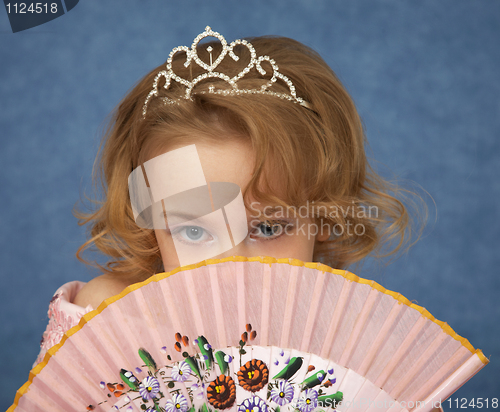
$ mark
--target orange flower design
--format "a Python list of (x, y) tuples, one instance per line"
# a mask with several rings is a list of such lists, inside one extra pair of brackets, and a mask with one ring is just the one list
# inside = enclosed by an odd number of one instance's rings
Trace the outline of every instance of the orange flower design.
[(253, 359), (241, 367), (237, 374), (238, 376), (239, 383), (244, 389), (252, 392), (256, 392), (263, 388), (268, 382), (269, 378), (269, 371), (265, 363), (260, 360)]
[(234, 404), (236, 397), (236, 389), (234, 380), (230, 377), (225, 375), (221, 375), (214, 380), (210, 383), (207, 389), (207, 399), (211, 405), (218, 409), (225, 409), (229, 408)]

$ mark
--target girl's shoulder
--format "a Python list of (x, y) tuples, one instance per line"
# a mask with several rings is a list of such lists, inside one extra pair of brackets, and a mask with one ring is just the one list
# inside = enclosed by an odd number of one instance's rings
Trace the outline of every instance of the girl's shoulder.
[(90, 305), (95, 310), (104, 300), (121, 292), (133, 282), (124, 280), (108, 274), (104, 274), (93, 279), (84, 285), (79, 291), (73, 301), (73, 303), (84, 308)]

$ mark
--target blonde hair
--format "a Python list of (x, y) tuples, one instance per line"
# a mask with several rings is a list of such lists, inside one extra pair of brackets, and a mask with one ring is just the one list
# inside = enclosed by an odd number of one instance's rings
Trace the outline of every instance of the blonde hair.
[[(142, 117), (143, 104), (152, 87), (154, 77), (163, 66), (152, 71), (139, 82), (116, 109), (100, 150), (98, 176), (104, 196), (90, 213), (77, 212), (82, 224), (90, 224), (90, 239), (77, 251), (77, 257), (87, 263), (82, 257), (82, 251), (93, 245), (111, 259), (102, 270), (137, 281), (142, 280), (162, 269), (162, 262), (154, 231), (137, 227), (131, 210), (127, 180), (130, 172), (154, 153), (190, 135), (215, 142), (227, 139), (241, 139), (250, 142), (256, 158), (255, 170), (244, 195), (246, 201), (249, 195), (264, 202), (290, 208), (306, 204), (316, 221), (334, 228), (362, 225), (364, 234), (352, 236), (332, 230), (337, 233), (314, 250), (314, 259), (338, 268), (343, 268), (373, 253), (391, 255), (409, 243), (411, 231), (410, 216), (403, 202), (395, 196), (403, 191), (383, 180), (368, 165), (365, 152), (365, 138), (361, 121), (351, 98), (333, 72), (316, 52), (296, 41), (281, 37), (260, 37), (250, 39), (258, 54), (271, 56), (277, 63), (280, 71), (292, 81), (299, 96), (309, 103), (311, 109), (274, 96), (255, 94), (225, 96), (206, 92), (210, 83), (220, 89), (228, 87), (221, 79), (210, 79), (207, 83), (197, 85), (192, 100), (180, 99), (178, 104), (165, 104), (160, 97), (179, 98), (185, 90), (175, 83), (167, 90), (159, 86), (159, 95), (149, 102), (146, 117)], [(240, 88), (251, 89), (260, 87), (265, 81), (256, 70), (252, 70), (238, 82)], [(179, 53), (173, 63), (175, 72), (186, 79), (201, 74), (196, 67), (183, 67), (184, 57)], [(238, 63), (226, 58), (217, 69), (231, 76), (242, 70), (247, 64), (243, 56)], [(198, 54), (208, 60), (207, 48), (210, 44), (218, 55), (220, 44), (213, 42), (198, 46)], [(286, 94), (289, 87), (278, 81), (272, 88)], [(376, 216), (365, 212), (376, 209)], [(280, 188), (275, 187), (278, 174)], [(246, 50), (242, 45), (239, 51), (244, 54)]]

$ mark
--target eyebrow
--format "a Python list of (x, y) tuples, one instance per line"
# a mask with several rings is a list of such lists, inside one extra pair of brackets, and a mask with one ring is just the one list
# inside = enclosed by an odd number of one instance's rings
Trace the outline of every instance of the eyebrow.
[(202, 216), (204, 215), (195, 215), (179, 211), (171, 211), (167, 213), (164, 209), (161, 214), (162, 218), (168, 219), (168, 216), (173, 217), (178, 217), (182, 218), (186, 220), (193, 220)]
[[(183, 223), (183, 221), (191, 221), (202, 217), (207, 215), (195, 215), (187, 213), (180, 211), (173, 211), (166, 213), (164, 210), (161, 214), (162, 217), (167, 220), (168, 225), (168, 217), (173, 218), (179, 218), (184, 220), (177, 222), (175, 220), (170, 222), (171, 226), (179, 223)], [(285, 221), (281, 219), (282, 218), (278, 219), (272, 220), (272, 216), (267, 215), (263, 214), (258, 217), (262, 217), (265, 219), (270, 219), (275, 222)], [(251, 216), (251, 215), (247, 217), (247, 222), (249, 223), (253, 220), (257, 218), (256, 216)]]
[[(164, 199), (162, 199), (161, 202), (162, 209), (162, 213), (159, 215), (162, 217), (166, 220), (168, 225), (168, 216), (180, 218), (186, 220), (193, 220), (201, 217), (207, 214), (195, 214), (187, 212), (183, 210), (175, 209), (169, 210), (167, 211), (165, 206)], [(213, 210), (209, 213), (213, 212)]]

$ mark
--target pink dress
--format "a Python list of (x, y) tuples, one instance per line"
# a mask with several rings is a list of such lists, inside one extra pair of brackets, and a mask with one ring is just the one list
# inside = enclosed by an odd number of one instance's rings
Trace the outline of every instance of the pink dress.
[(55, 293), (50, 302), (48, 312), (49, 321), (40, 343), (40, 352), (33, 366), (33, 367), (42, 361), (48, 349), (60, 342), (61, 339), (65, 332), (78, 324), (83, 315), (94, 309), (89, 305), (85, 308), (72, 303), (78, 293), (85, 284), (84, 282), (76, 281), (72, 281), (61, 286)]

